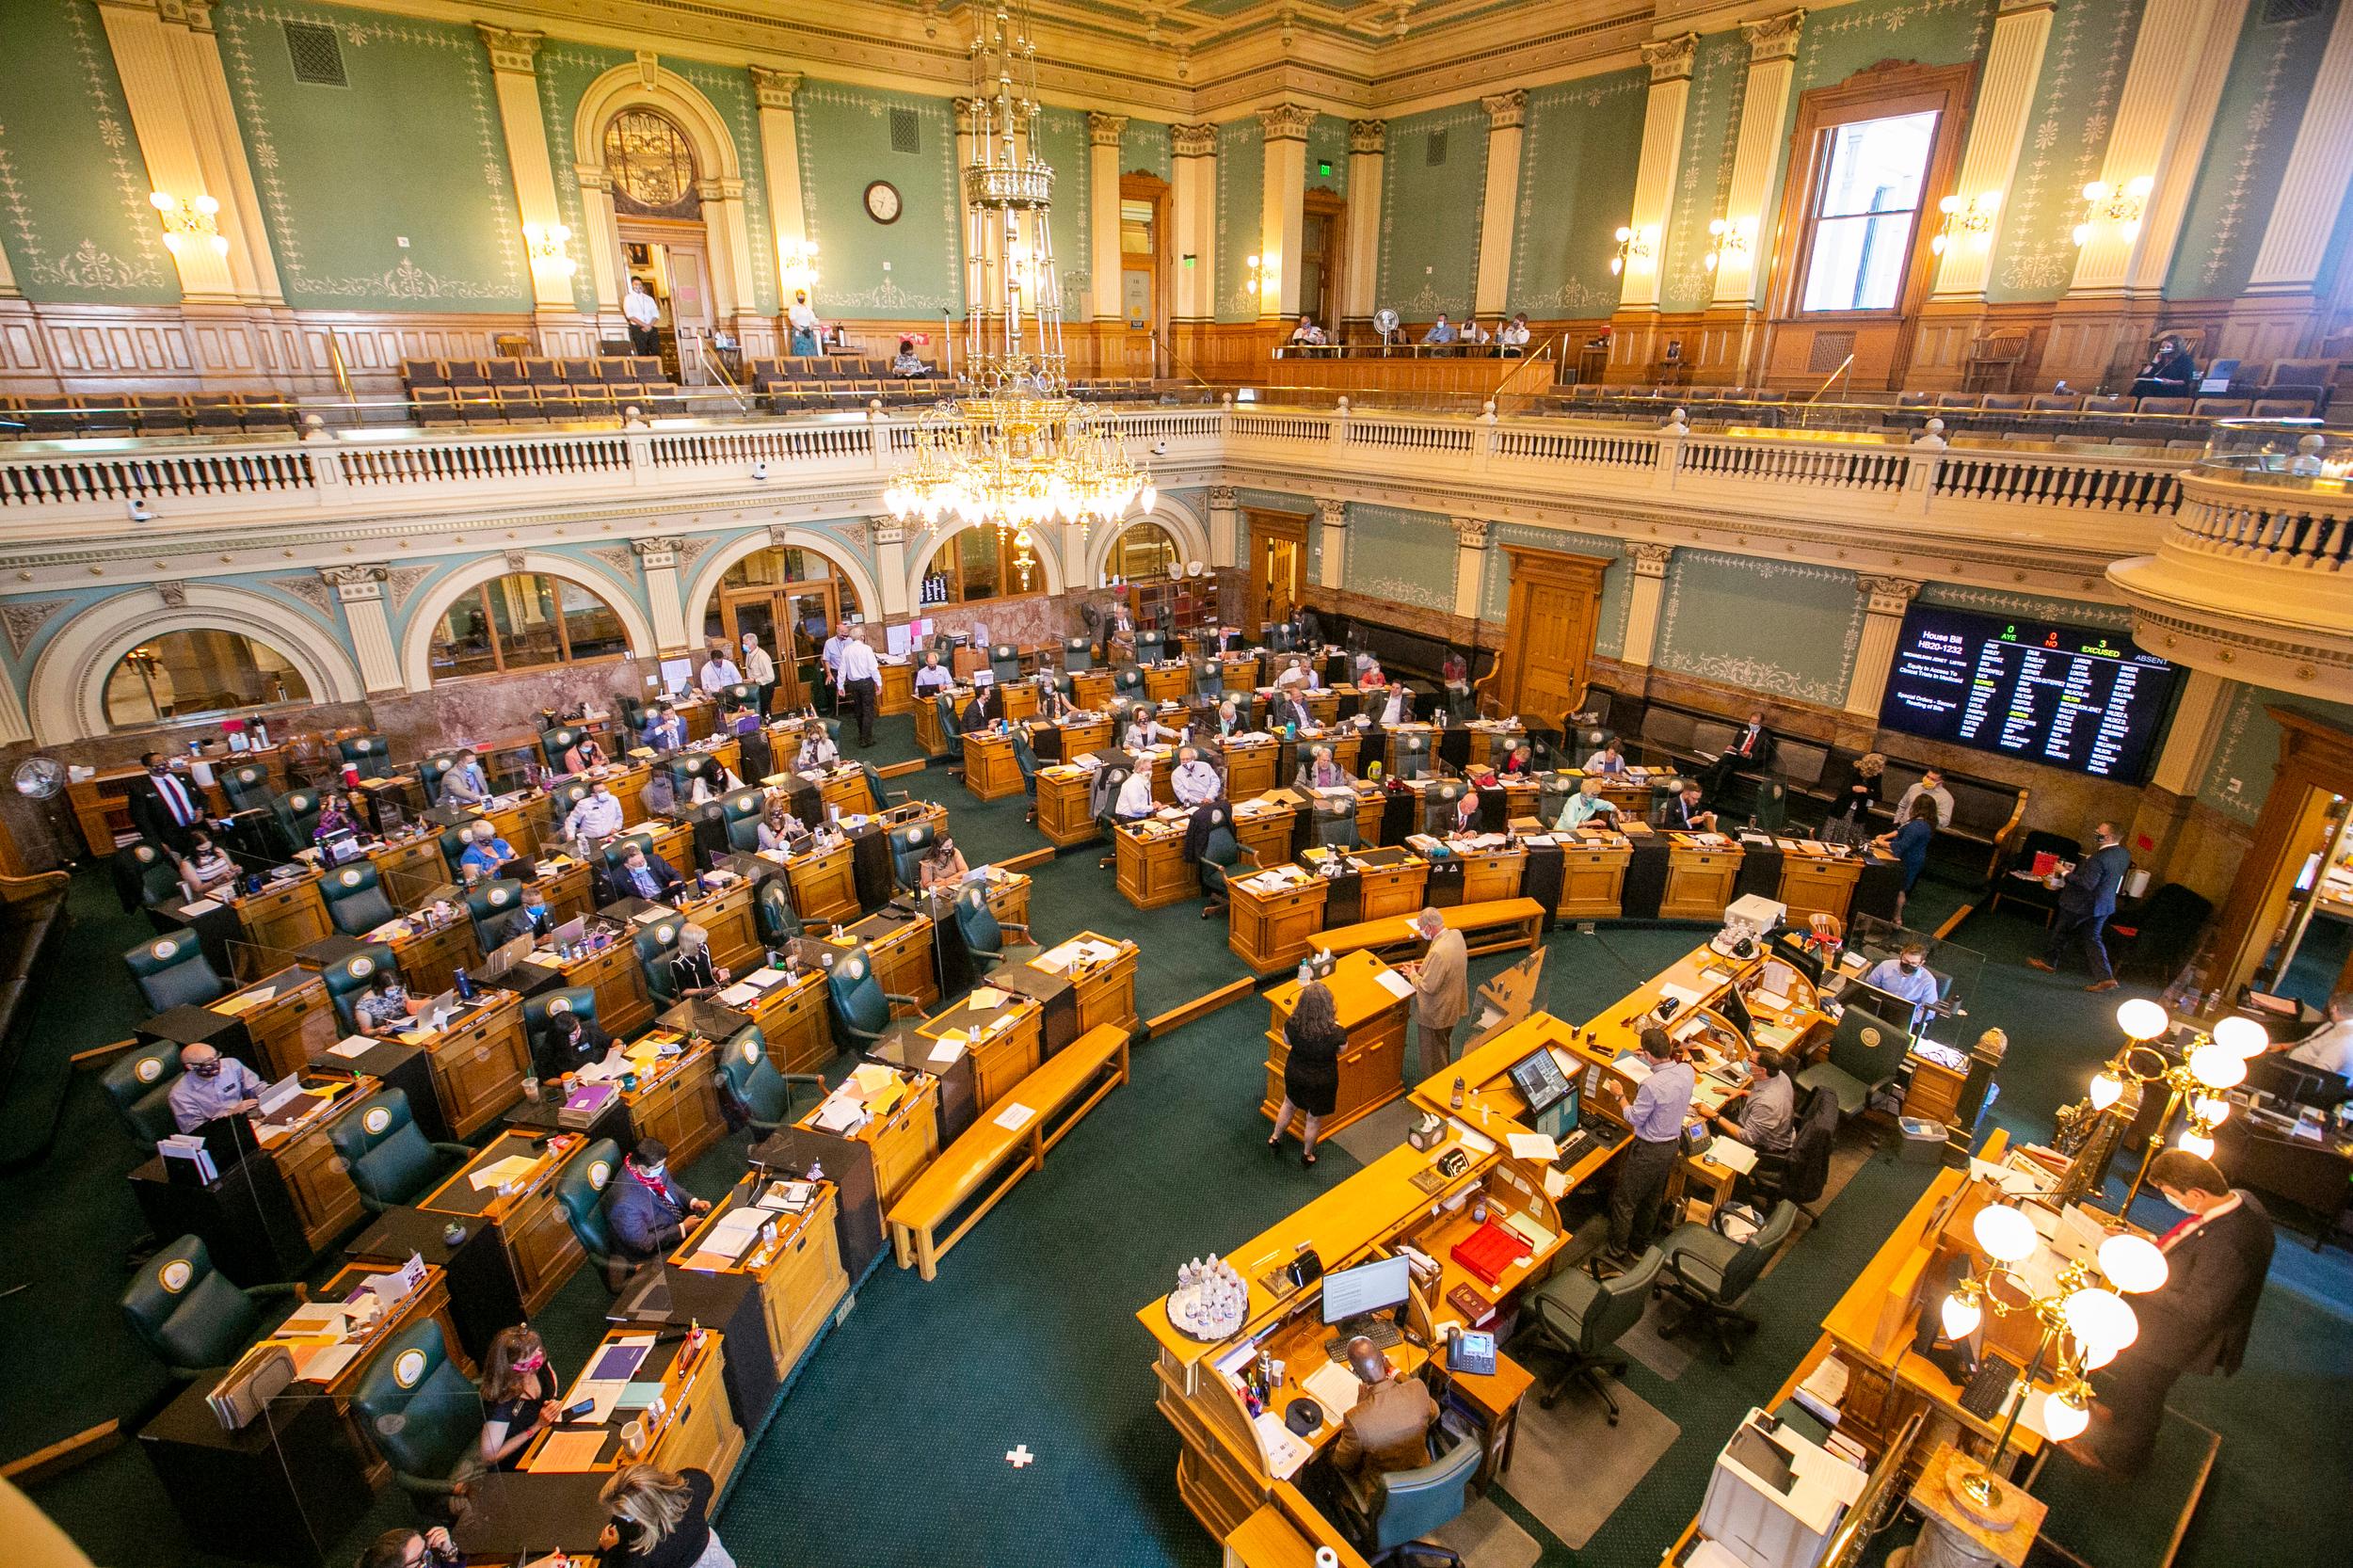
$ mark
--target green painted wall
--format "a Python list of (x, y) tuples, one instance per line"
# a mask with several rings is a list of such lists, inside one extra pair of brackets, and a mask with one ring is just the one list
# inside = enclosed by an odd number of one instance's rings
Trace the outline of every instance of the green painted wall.
[(1091, 245), (1092, 164), (1085, 112), (1049, 108), (1042, 111), (1035, 134), (1037, 149), (1055, 170), (1049, 230), (1063, 286), (1064, 311), (1077, 319), (1091, 287), (1092, 262)]
[(1605, 571), (1596, 619), (1594, 653), (1610, 659), (1622, 658), (1631, 604), (1632, 570), (1620, 541), (1606, 536), (1504, 522), (1491, 527), (1488, 557), (1482, 580), (1481, 618), (1500, 622), (1508, 619), (1510, 596), (1510, 560), (1505, 546), (1609, 558), (1612, 563)]
[(1917, 598), (1920, 603), (1998, 616), (2010, 616), (2074, 626), (2113, 630), (2130, 630), (2130, 616), (2123, 606), (2081, 600), (2054, 599), (1947, 584), (1930, 584), (1924, 585)]
[[(309, 4), (227, 0), (214, 13), (219, 45), (288, 304), (306, 308), (480, 312), (528, 312), (533, 300), (487, 51), (472, 28)], [(296, 83), (281, 24), (287, 21), (332, 24), (340, 34), (347, 88)]]
[[(795, 93), (795, 115), (808, 236), (818, 243), (821, 313), (849, 319), (898, 319), (964, 312), (953, 118), (949, 100), (811, 81)], [(864, 209), (864, 190), (875, 179), (888, 179), (902, 195), (902, 216), (890, 225), (876, 224)], [(918, 116), (921, 145), (915, 154), (891, 151), (890, 112), (892, 108), (910, 108)]]
[(2353, 728), (2353, 708), (2258, 687), (2242, 686), (2226, 711), (2217, 742), (2197, 795), (2201, 802), (2243, 825), (2251, 826), (2259, 816), (2273, 782), (2280, 753), (2281, 727), (2263, 710), (2275, 706), (2300, 710), (2347, 728)]
[(2081, 189), (2099, 176), (2144, 0), (2058, 0), (2024, 143), (2005, 197), (1988, 278), (1987, 298), (1995, 302), (2052, 300), (2065, 294), (2078, 252), (2071, 235), (2084, 210)]
[[(1488, 136), (1488, 115), (1474, 102), (1389, 120), (1386, 128), (1376, 306), (1397, 310), (1409, 322), (1426, 322), (1440, 311), (1460, 318), (1476, 299), (1480, 216), (1482, 202)], [(1432, 137), (1445, 134), (1444, 163), (1431, 164)]]
[[(1307, 142), (1305, 182), (1306, 189), (1321, 189), (1344, 198), (1347, 194), (1349, 171), (1349, 120), (1337, 116), (1320, 114), (1310, 127)], [(1326, 162), (1333, 171), (1327, 176), (1319, 171)]]
[(1539, 315), (1601, 315), (1616, 308), (1622, 280), (1609, 269), (1617, 248), (1611, 234), (1630, 215), (1638, 163), (1625, 150), (1640, 145), (1648, 85), (1647, 69), (1640, 67), (1529, 90), (1523, 136), (1508, 308)]
[(135, 137), (102, 24), (90, 0), (13, 0), (0, 7), (0, 55), (8, 60), (8, 89), (0, 98), (0, 236), (18, 289), (30, 300), (148, 305), (175, 303), (180, 297), (177, 274), (148, 197), (152, 184)]
[(2318, 0), (2310, 13), (2277, 22), (2265, 20), (2269, 8), (2259, 0), (2251, 5), (2231, 66), (2167, 280), (2166, 293), (2171, 298), (2217, 298), (2236, 296), (2247, 284), (2340, 0)]
[(1851, 571), (1678, 548), (1669, 567), (1654, 665), (1764, 695), (1832, 707), (1844, 702), (1867, 604)]
[(1703, 36), (1697, 44), (1677, 174), (1659, 252), (1659, 309), (1666, 312), (1705, 311), (1713, 300), (1714, 276), (1703, 261), (1710, 248), (1709, 220), (1723, 216), (1724, 190), (1730, 182), (1737, 151), (1749, 56), (1747, 40), (1737, 30)]
[(1141, 172), (1173, 183), (1173, 150), (1170, 128), (1166, 123), (1131, 119), (1122, 133), (1120, 168), (1123, 173)]
[(600, 163), (600, 149), (593, 145), (584, 150), (574, 144), (575, 117), (588, 87), (607, 71), (632, 64), (632, 57), (624, 52), (552, 40), (542, 47), (536, 60), (539, 101), (562, 219), (575, 233), (570, 252), (578, 264), (572, 280), (575, 307), (591, 314), (597, 308), (594, 276), (585, 252), (586, 217), (575, 169), (581, 163)]
[(1351, 503), (1343, 588), (1419, 608), (1451, 613), (1458, 548), (1456, 532), (1448, 519), (1440, 515)]
[(1264, 162), (1263, 131), (1256, 116), (1218, 125), (1215, 177), (1217, 248), (1213, 278), (1216, 294), (1214, 319), (1222, 323), (1256, 322), (1260, 313), (1260, 296), (1253, 287), (1245, 258), (1258, 252), (1260, 243)]
[(685, 79), (712, 104), (726, 124), (733, 143), (734, 155), (744, 183), (744, 214), (752, 268), (751, 307), (756, 313), (773, 315), (781, 312), (777, 254), (765, 184), (764, 165), (757, 120), (757, 98), (747, 71), (712, 66), (675, 58), (664, 58), (661, 65)]
[[(1302, 494), (1241, 488), (1237, 490), (1237, 505), (1241, 508), (1257, 508), (1305, 517), (1308, 550), (1307, 576), (1310, 584), (1321, 580), (1322, 531), (1320, 508), (1312, 498)], [(1243, 568), (1248, 569), (1252, 554), (1244, 554)]]

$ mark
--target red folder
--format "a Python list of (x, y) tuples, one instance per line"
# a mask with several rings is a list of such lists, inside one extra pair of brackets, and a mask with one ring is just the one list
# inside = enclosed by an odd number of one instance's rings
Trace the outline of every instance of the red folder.
[(1470, 1235), (1452, 1247), (1451, 1259), (1492, 1287), (1514, 1260), (1527, 1253), (1526, 1242), (1493, 1220), (1483, 1224)]

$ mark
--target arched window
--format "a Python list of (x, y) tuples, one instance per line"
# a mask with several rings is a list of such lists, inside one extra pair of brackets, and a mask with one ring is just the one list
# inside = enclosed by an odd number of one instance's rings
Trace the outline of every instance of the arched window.
[(1103, 569), (1106, 579), (1131, 583), (1165, 580), (1178, 575), (1182, 568), (1181, 551), (1173, 536), (1158, 524), (1139, 520), (1129, 526), (1112, 541)]
[(1046, 586), (1044, 571), (1025, 534), (1002, 536), (991, 525), (966, 528), (937, 547), (925, 572), (920, 596), (922, 606), (945, 605), (1043, 592)]
[(148, 640), (128, 650), (109, 674), (103, 695), (107, 723), (116, 729), (125, 729), (260, 706), (310, 701), (312, 695), (300, 672), (276, 649), (238, 632), (216, 630), (174, 631)]
[(602, 149), (603, 164), (612, 180), (616, 207), (623, 211), (667, 216), (694, 216), (699, 206), (696, 191), (696, 168), (692, 149), (684, 134), (666, 117), (648, 109), (631, 109), (616, 116), (605, 128)]
[(618, 616), (594, 593), (572, 582), (542, 574), (520, 573), (500, 577), (460, 595), (441, 615), (430, 654), (434, 681), (517, 669), (619, 657), (630, 651), (626, 631)]

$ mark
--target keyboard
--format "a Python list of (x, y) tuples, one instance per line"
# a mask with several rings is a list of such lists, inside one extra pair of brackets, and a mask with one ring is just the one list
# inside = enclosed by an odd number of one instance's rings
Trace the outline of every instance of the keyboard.
[(1347, 1347), (1353, 1338), (1362, 1337), (1369, 1340), (1383, 1352), (1403, 1344), (1402, 1334), (1393, 1320), (1385, 1317), (1358, 1325), (1347, 1325), (1349, 1331), (1325, 1340), (1324, 1347), (1328, 1359), (1336, 1364), (1348, 1361)]
[(1984, 1358), (1959, 1397), (1958, 1402), (1963, 1410), (1982, 1421), (1992, 1422), (2003, 1407), (2017, 1376), (2018, 1368), (2013, 1364), (1997, 1356), (1990, 1355)]
[(1565, 1142), (1558, 1145), (1559, 1151), (1553, 1162), (1555, 1168), (1567, 1171), (1593, 1153), (1606, 1149), (1613, 1149), (1623, 1141), (1625, 1134), (1614, 1128), (1605, 1133), (1586, 1128), (1577, 1131)]

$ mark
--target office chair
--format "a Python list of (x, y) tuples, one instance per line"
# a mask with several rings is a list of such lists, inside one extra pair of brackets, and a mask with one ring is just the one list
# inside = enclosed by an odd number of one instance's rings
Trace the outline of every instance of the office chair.
[(1451, 830), (1460, 802), (1468, 787), (1459, 779), (1446, 778), (1423, 792), (1421, 831), (1426, 834), (1442, 837)]
[(347, 1034), (358, 1032), (355, 1006), (360, 996), (368, 989), (371, 978), (379, 968), (392, 970), (397, 975), (397, 961), (389, 944), (372, 944), (331, 964), (322, 971), (322, 981), (343, 1031)]
[(793, 1091), (796, 1085), (809, 1087), (819, 1098), (826, 1092), (822, 1074), (782, 1074), (769, 1059), (763, 1032), (754, 1024), (738, 1031), (720, 1050), (719, 1076), (724, 1095), (731, 1103), (742, 1124), (749, 1127), (755, 1145), (793, 1121)]
[(426, 756), (416, 764), (415, 773), (428, 808), (440, 804), (442, 779), (456, 764), (456, 754), (450, 752), (438, 752)]
[(616, 1254), (602, 1206), (604, 1191), (620, 1162), (620, 1147), (611, 1139), (600, 1139), (589, 1144), (565, 1163), (555, 1178), (554, 1194), (570, 1229), (610, 1292), (616, 1293), (634, 1268)]
[[(1019, 922), (1000, 922), (987, 901), (984, 886), (974, 881), (959, 888), (954, 902), (955, 919), (968, 951), (983, 973), (991, 972), (1001, 963), (1026, 963), (1043, 950), (1029, 941), (1030, 926)], [(1018, 933), (1024, 941), (1009, 944), (1003, 940), (1003, 931), (1008, 928)]]
[(1665, 1259), (1660, 1248), (1648, 1247), (1630, 1269), (1604, 1282), (1579, 1268), (1562, 1268), (1529, 1297), (1520, 1333), (1567, 1358), (1561, 1374), (1542, 1385), (1539, 1404), (1549, 1410), (1571, 1383), (1581, 1382), (1604, 1400), (1609, 1425), (1617, 1425), (1622, 1410), (1604, 1374), (1620, 1375), (1627, 1369), (1627, 1358), (1610, 1352), (1617, 1341), (1641, 1319)]
[(728, 848), (735, 853), (755, 853), (759, 847), (758, 830), (766, 808), (766, 793), (757, 786), (728, 792), (712, 805), (718, 812)]
[(579, 740), (584, 731), (569, 725), (560, 725), (540, 731), (539, 745), (543, 760), (551, 770), (560, 773), (564, 771), (564, 756)]
[[(1738, 1341), (1757, 1329), (1757, 1320), (1738, 1310), (1738, 1304), (1794, 1230), (1798, 1207), (1785, 1199), (1775, 1204), (1769, 1217), (1743, 1240), (1736, 1241), (1705, 1223), (1690, 1222), (1675, 1227), (1659, 1248), (1665, 1262), (1659, 1288), (1689, 1304), (1689, 1312), (1661, 1331), (1671, 1337), (1694, 1329), (1706, 1329), (1716, 1340), (1723, 1365), (1734, 1364)], [(1737, 1211), (1727, 1209), (1719, 1221)]]
[(264, 1301), (282, 1300), (297, 1303), (305, 1299), (304, 1287), (292, 1283), (273, 1283), (240, 1288), (214, 1267), (203, 1240), (187, 1234), (146, 1259), (120, 1302), (132, 1329), (177, 1380), (216, 1377), (235, 1364), (263, 1333)]
[(108, 1064), (101, 1078), (102, 1085), (118, 1113), (137, 1142), (147, 1147), (178, 1130), (168, 1101), (169, 1091), (181, 1073), (178, 1042), (153, 1040)]
[(520, 1003), (520, 1018), (525, 1032), (527, 1046), (535, 1049), (552, 1018), (567, 1013), (577, 1013), (585, 1022), (596, 1023), (598, 1016), (598, 1002), (593, 986), (572, 986), (551, 989), (527, 998)]
[(388, 738), (380, 733), (369, 733), (338, 742), (338, 752), (343, 763), (355, 769), (359, 777), (363, 780), (384, 778), (392, 776), (392, 766)]
[(328, 1128), (329, 1140), (370, 1214), (410, 1204), (475, 1152), (465, 1144), (430, 1142), (415, 1122), (406, 1091), (388, 1088), (369, 1096)]
[(1165, 658), (1166, 637), (1162, 632), (1139, 630), (1133, 639), (1136, 659), (1139, 664), (1157, 664)]
[(1547, 831), (1558, 822), (1569, 800), (1577, 793), (1579, 781), (1559, 772), (1548, 772), (1539, 776), (1536, 814), (1539, 821)]
[(950, 759), (952, 776), (962, 777), (964, 756), (963, 737), (954, 700), (948, 691), (943, 689), (934, 699), (940, 730), (946, 741), (946, 756)]
[(1889, 1022), (1855, 1004), (1847, 1005), (1836, 1026), (1826, 1057), (1794, 1074), (1797, 1085), (1805, 1090), (1827, 1089), (1835, 1096), (1843, 1119), (1859, 1114), (1872, 1096), (1892, 1082), (1909, 1048), (1909, 1031), (1905, 1024)]
[(1034, 823), (1035, 817), (1036, 777), (1037, 759), (1026, 727), (1015, 726), (1011, 732), (1014, 756), (1028, 803), (1028, 821)]
[(464, 904), (471, 920), (480, 952), (488, 955), (501, 944), (496, 931), (512, 913), (520, 907), (521, 882), (509, 878), (498, 878), (468, 888), (463, 894)]
[(439, 1321), (428, 1317), (395, 1335), (368, 1361), (351, 1400), (403, 1490), (422, 1513), (440, 1516), (460, 1481), (473, 1467), (486, 1412), (477, 1389), (450, 1358)]
[(1288, 621), (1264, 624), (1260, 630), (1260, 643), (1267, 648), (1277, 653), (1289, 653), (1295, 650), (1295, 643), (1292, 629)]
[(1242, 849), (1231, 826), (1231, 811), (1222, 801), (1214, 807), (1211, 824), (1203, 843), (1197, 868), (1200, 884), (1207, 897), (1200, 916), (1204, 920), (1230, 907), (1228, 888), (1234, 867), (1245, 861), (1252, 872), (1259, 869), (1257, 859)]
[(1071, 636), (1063, 641), (1063, 667), (1065, 672), (1091, 670), (1094, 666), (1093, 644), (1090, 638), (1083, 636)]
[[(540, 843), (553, 849), (562, 835), (565, 823), (572, 809), (592, 792), (592, 786), (585, 780), (574, 779), (556, 784), (547, 794), (545, 824), (538, 829)], [(446, 855), (450, 838), (445, 834), (442, 841)]]
[(724, 785), (724, 777), (717, 758), (707, 752), (680, 752), (670, 760), (669, 767), (678, 802), (682, 808), (690, 803), (696, 784), (699, 781), (706, 789), (716, 791)]
[(232, 810), (236, 812), (268, 808), (277, 798), (266, 768), (255, 763), (245, 763), (228, 770), (221, 777), (224, 792)]
[(1193, 696), (1214, 702), (1223, 696), (1225, 690), (1223, 663), (1216, 658), (1203, 658), (1194, 662), (1193, 672)]
[(1433, 1461), (1414, 1469), (1371, 1473), (1354, 1485), (1342, 1486), (1359, 1545), (1373, 1566), (1397, 1562), (1410, 1552), (1417, 1564), (1433, 1560), (1460, 1566), (1463, 1558), (1449, 1549), (1421, 1542), (1420, 1537), (1453, 1521), (1468, 1504), (1468, 1490), (1483, 1457), (1483, 1445), (1469, 1436), (1457, 1437), (1450, 1448), (1436, 1453), (1434, 1440), (1445, 1435), (1443, 1426), (1433, 1429)]
[(151, 919), (161, 921), (168, 918), (155, 912), (159, 906), (179, 897), (181, 891), (175, 862), (160, 846), (143, 838), (115, 851), (115, 879), (119, 888), (136, 888), (140, 904), (151, 913)]
[(1112, 763), (1098, 771), (1096, 788), (1099, 792), (1095, 815), (1098, 830), (1112, 849), (1098, 859), (1098, 869), (1112, 865), (1116, 860), (1114, 829), (1116, 803), (1120, 792), (1132, 774), (1132, 769)]
[(630, 738), (628, 744), (635, 744), (634, 738), (642, 733), (647, 718), (648, 710), (642, 698), (632, 694), (615, 694), (615, 712)]
[(382, 888), (376, 868), (371, 860), (358, 860), (328, 871), (320, 885), (320, 894), (334, 928), (344, 936), (360, 936), (393, 919), (396, 913)]
[(317, 791), (307, 787), (288, 792), (272, 803), (272, 809), (289, 852), (310, 846), (320, 812), (320, 798)]
[(789, 881), (786, 877), (776, 876), (762, 880), (754, 892), (754, 915), (761, 941), (769, 948), (780, 948), (803, 934), (804, 923), (792, 903)]
[(894, 829), (888, 836), (895, 881), (899, 887), (910, 890), (918, 889), (920, 884), (920, 864), (935, 843), (936, 835), (929, 823), (918, 823)]
[(179, 929), (163, 933), (124, 952), (123, 959), (152, 1015), (184, 1004), (202, 1005), (224, 996), (231, 988), (213, 968), (193, 930)]
[(601, 856), (604, 871), (608, 876), (616, 876), (621, 870), (629, 848), (633, 845), (643, 848), (649, 856), (657, 853), (652, 831), (640, 826), (614, 836), (604, 843)]
[(1401, 737), (1392, 750), (1391, 776), (1402, 780), (1419, 779), (1429, 773), (1429, 755), (1428, 737), (1416, 733)]
[(1144, 683), (1143, 670), (1134, 664), (1119, 668), (1113, 676), (1113, 706), (1115, 712), (1126, 705), (1143, 697)]
[(1020, 678), (1018, 648), (1015, 645), (1000, 643), (993, 646), (990, 651), (990, 667), (993, 679), (1000, 687), (1017, 682)]
[(1830, 1161), (1842, 1114), (1837, 1096), (1825, 1086), (1809, 1091), (1801, 1103), (1789, 1150), (1780, 1153), (1760, 1152), (1744, 1183), (1745, 1192), (1754, 1202), (1774, 1202), (1785, 1198), (1796, 1204), (1812, 1218), (1819, 1218), (1810, 1207), (1826, 1191)]
[(1327, 848), (1353, 850), (1361, 846), (1356, 802), (1353, 798), (1348, 800), (1319, 800), (1315, 808), (1317, 842)]
[(848, 1035), (844, 1048), (862, 1052), (878, 1042), (904, 1034), (907, 1026), (892, 1023), (891, 1011), (894, 1004), (918, 1005), (916, 997), (885, 991), (872, 970), (872, 958), (862, 943), (842, 953), (827, 972), (827, 990), (838, 1035)]
[(1787, 784), (1778, 776), (1769, 776), (1758, 784), (1753, 814), (1753, 823), (1762, 832), (1780, 833), (1787, 824)]
[(677, 950), (681, 920), (664, 920), (655, 924), (637, 927), (632, 939), (647, 991), (658, 1013), (675, 1004), (679, 999), (671, 977), (669, 961)]
[(858, 765), (869, 791), (872, 810), (878, 813), (888, 808), (888, 802), (894, 798), (902, 802), (911, 799), (911, 792), (907, 791), (886, 792), (882, 777), (872, 763), (861, 759)]

